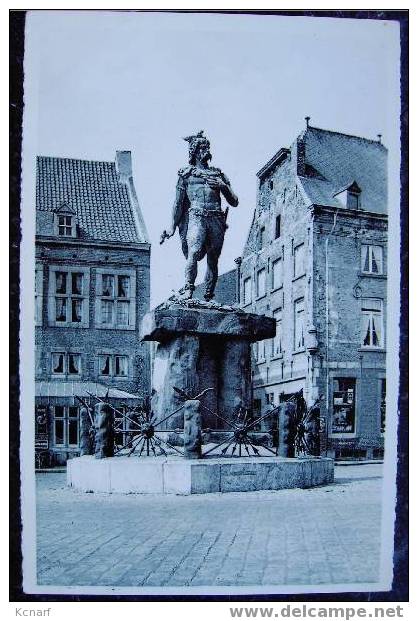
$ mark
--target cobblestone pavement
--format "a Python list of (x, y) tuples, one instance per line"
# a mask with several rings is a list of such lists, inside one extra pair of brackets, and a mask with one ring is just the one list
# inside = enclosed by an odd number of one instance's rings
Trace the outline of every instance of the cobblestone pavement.
[(64, 473), (37, 474), (38, 583), (71, 586), (107, 585), (112, 586), (284, 585), (374, 582), (378, 580), (381, 476), (381, 464), (356, 466), (338, 466), (335, 470), (336, 482), (330, 486), (305, 490), (290, 490), (201, 495), (182, 497), (82, 493), (66, 488)]

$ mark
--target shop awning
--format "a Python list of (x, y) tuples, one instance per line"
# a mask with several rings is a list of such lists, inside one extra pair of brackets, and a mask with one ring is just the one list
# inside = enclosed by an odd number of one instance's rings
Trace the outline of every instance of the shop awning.
[(95, 382), (43, 381), (35, 381), (35, 397), (88, 397), (88, 393), (103, 398), (108, 394), (108, 398), (125, 399), (138, 399), (138, 396), (116, 388), (107, 386), (103, 384)]

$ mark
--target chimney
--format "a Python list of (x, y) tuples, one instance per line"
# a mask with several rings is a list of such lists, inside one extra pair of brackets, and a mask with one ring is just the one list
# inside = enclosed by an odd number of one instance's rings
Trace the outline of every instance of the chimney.
[(132, 177), (132, 164), (131, 151), (116, 151), (116, 169), (118, 176), (119, 182), (125, 182)]

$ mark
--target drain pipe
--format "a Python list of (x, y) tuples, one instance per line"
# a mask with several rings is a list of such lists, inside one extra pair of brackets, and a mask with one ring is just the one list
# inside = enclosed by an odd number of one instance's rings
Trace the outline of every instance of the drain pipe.
[(325, 241), (325, 269), (326, 273), (325, 276), (326, 280), (325, 283), (326, 305), (326, 401), (327, 423), (326, 455), (328, 455), (328, 440), (330, 416), (329, 415), (329, 349), (329, 265), (328, 250), (329, 240), (335, 229), (336, 225), (338, 209), (334, 214), (334, 219), (332, 228)]
[(242, 257), (237, 257), (234, 261), (237, 265), (236, 269), (235, 296), (235, 301), (239, 306), (240, 304), (240, 289), (241, 275), (241, 271)]

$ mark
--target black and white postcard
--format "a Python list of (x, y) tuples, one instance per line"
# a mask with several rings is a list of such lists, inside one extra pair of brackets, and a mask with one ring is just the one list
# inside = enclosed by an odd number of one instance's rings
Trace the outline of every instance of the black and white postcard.
[(238, 597), (335, 594), (382, 597), (391, 592), (396, 574), (394, 567), (399, 394), (401, 187), (401, 13), (338, 15), (232, 12), (30, 10), (25, 14), (21, 204), (20, 331), (20, 448), (23, 593), (36, 596)]

